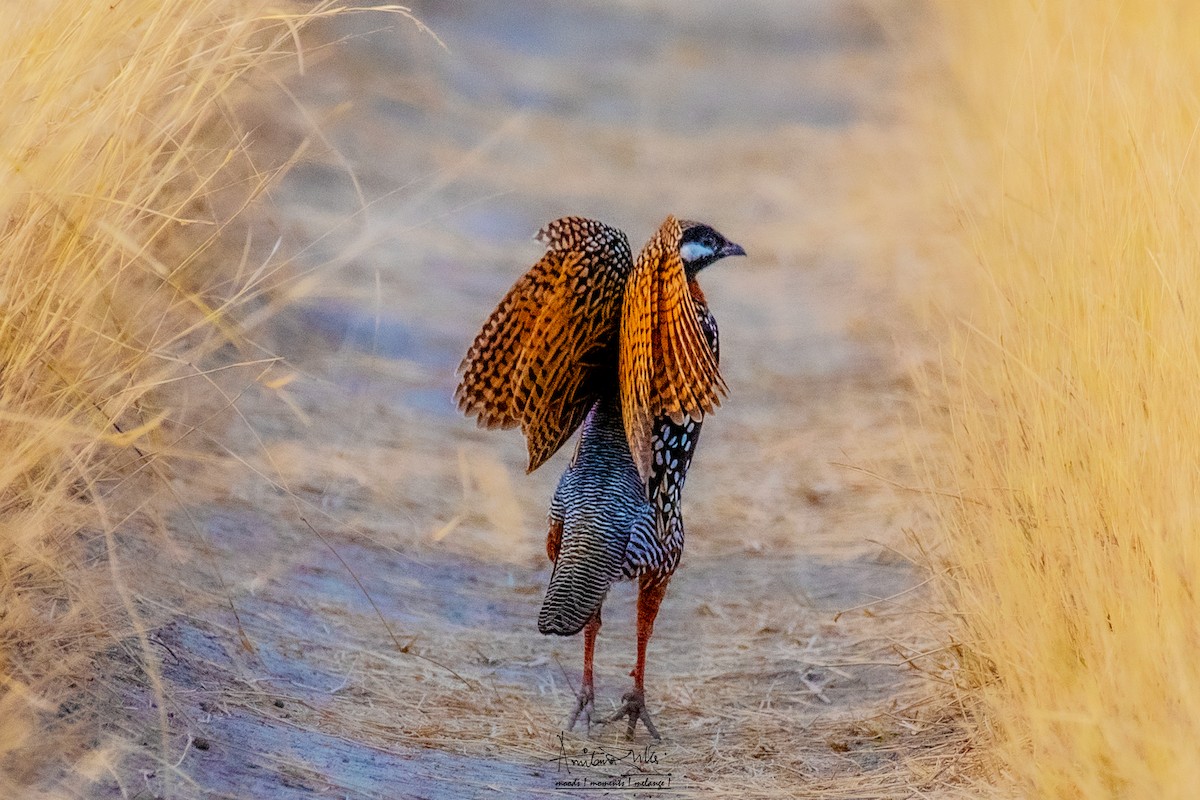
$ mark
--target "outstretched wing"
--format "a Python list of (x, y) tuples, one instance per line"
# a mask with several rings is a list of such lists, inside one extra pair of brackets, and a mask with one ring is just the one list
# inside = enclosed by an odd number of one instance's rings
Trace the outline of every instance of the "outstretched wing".
[(508, 428), (520, 425), (527, 439), (530, 472), (554, 454), (577, 428), (606, 383), (615, 380), (616, 353), (623, 285), (633, 265), (628, 241), (622, 232), (594, 220), (566, 216), (547, 225), (536, 237), (548, 246), (548, 252), (513, 286), (483, 326), (459, 368), (462, 377), (455, 396), (461, 410), (478, 418), (480, 426)]
[(698, 319), (697, 303), (704, 302), (693, 298), (679, 253), (682, 232), (679, 222), (669, 215), (642, 251), (626, 283), (620, 327), (619, 364), (622, 414), (631, 453), (643, 481), (648, 480), (652, 461), (651, 443), (655, 419), (666, 416), (681, 425), (684, 416), (699, 418), (713, 410), (726, 390), (715, 356), (706, 339)]

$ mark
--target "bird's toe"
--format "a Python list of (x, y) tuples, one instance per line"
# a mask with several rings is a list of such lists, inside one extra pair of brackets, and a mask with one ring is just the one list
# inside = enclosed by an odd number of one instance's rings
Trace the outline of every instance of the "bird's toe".
[(591, 727), (594, 715), (594, 692), (590, 689), (584, 689), (579, 693), (576, 705), (569, 718), (567, 728), (569, 730), (573, 730), (581, 718), (583, 720), (587, 731), (590, 732)]
[(639, 719), (643, 723), (652, 737), (656, 740), (662, 740), (646, 708), (643, 692), (634, 689), (626, 693), (622, 698), (623, 704), (613, 716), (606, 719), (606, 723), (614, 722), (623, 718), (628, 718), (626, 734), (627, 739), (632, 739)]

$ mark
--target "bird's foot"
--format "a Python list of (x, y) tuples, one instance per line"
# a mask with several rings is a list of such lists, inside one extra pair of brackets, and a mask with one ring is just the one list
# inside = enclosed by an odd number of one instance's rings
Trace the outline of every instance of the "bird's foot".
[(589, 733), (593, 722), (594, 706), (594, 691), (589, 687), (584, 687), (580, 692), (577, 699), (577, 703), (568, 720), (567, 730), (573, 730), (577, 722), (582, 718)]
[(646, 707), (643, 692), (634, 688), (623, 696), (623, 705), (613, 716), (605, 720), (606, 723), (614, 722), (624, 717), (628, 717), (628, 724), (626, 736), (629, 740), (633, 738), (638, 720), (642, 721), (653, 738), (657, 740), (662, 739), (651, 719)]

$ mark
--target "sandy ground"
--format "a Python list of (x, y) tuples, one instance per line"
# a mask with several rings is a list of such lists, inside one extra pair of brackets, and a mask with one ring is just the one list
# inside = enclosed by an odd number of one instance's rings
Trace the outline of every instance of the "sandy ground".
[[(606, 796), (596, 782), (616, 776), (623, 796), (658, 796), (656, 781), (678, 796), (906, 797), (936, 791), (954, 757), (945, 721), (917, 667), (936, 669), (936, 633), (927, 623), (921, 573), (906, 560), (905, 530), (921, 522), (887, 481), (904, 480), (909, 459), (902, 428), (911, 389), (897, 337), (907, 272), (918, 259), (903, 212), (904, 121), (893, 105), (908, 25), (896, 8), (845, 2), (587, 2), (568, 5), (524, 0), (512, 3), (424, 2), (413, 9), (445, 45), (394, 15), (364, 14), (310, 30), (304, 73), (284, 76), (295, 102), (267, 86), (246, 110), (263, 153), (288, 153), (307, 137), (314, 143), (262, 212), (262, 237), (280, 236), (303, 272), (303, 299), (261, 329), (259, 337), (287, 359), (291, 384), (232, 393), (228, 430), (208, 443), (209, 458), (179, 471), (168, 536), (127, 544), (124, 569), (136, 578), (163, 677), (159, 693), (120, 652), (104, 668), (118, 711), (109, 725), (143, 746), (105, 788), (109, 796), (424, 798)], [(519, 434), (478, 430), (453, 409), (454, 369), (484, 316), (540, 251), (530, 237), (547, 220), (566, 214), (592, 215), (626, 229), (637, 247), (668, 212), (712, 223), (751, 254), (708, 270), (702, 283), (720, 324), (729, 400), (708, 423), (686, 491), (687, 552), (666, 599), (649, 652), (648, 700), (664, 741), (624, 741), (620, 726), (563, 734), (581, 667), (581, 640), (540, 637), (534, 619), (550, 570), (544, 554), (545, 510), (566, 453), (527, 477)], [(610, 595), (597, 655), (597, 708), (616, 708), (634, 658), (631, 586)], [(160, 702), (175, 724), (168, 737), (151, 734)]]

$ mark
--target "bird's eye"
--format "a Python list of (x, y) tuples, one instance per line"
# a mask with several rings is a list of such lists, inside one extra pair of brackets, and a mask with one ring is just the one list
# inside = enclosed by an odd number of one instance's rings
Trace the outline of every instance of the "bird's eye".
[(701, 243), (704, 247), (712, 251), (717, 250), (717, 243), (715, 237), (707, 234), (702, 237)]

